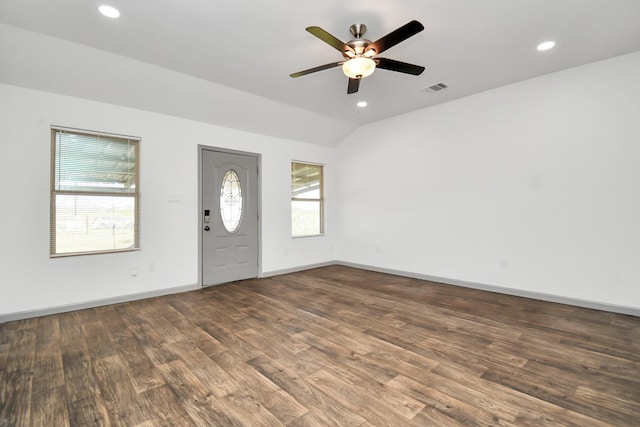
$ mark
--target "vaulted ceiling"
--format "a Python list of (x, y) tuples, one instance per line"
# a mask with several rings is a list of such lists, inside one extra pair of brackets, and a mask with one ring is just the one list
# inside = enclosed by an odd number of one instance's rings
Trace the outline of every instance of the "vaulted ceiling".
[[(223, 2), (207, 0), (103, 0), (121, 11), (119, 19), (110, 19), (98, 14), (99, 0), (0, 0), (0, 22), (5, 24), (0, 48), (12, 58), (0, 59), (0, 82), (80, 96), (297, 140), (333, 145), (360, 125), (570, 67), (640, 50), (640, 0), (397, 0), (326, 0), (314, 2), (283, 0), (267, 2), (240, 0)], [(348, 26), (359, 22), (368, 26), (367, 38), (375, 40), (413, 19), (420, 21), (426, 29), (385, 52), (382, 56), (427, 67), (420, 77), (380, 70), (362, 81), (358, 94), (346, 95), (347, 79), (338, 67), (292, 80), (289, 73), (340, 60), (341, 54), (304, 30), (316, 24), (344, 42), (352, 38)], [(72, 71), (92, 75), (95, 87), (77, 75), (65, 84), (63, 80)], [(544, 52), (536, 51), (537, 44), (554, 39), (556, 48)], [(448, 87), (435, 93), (427, 88), (442, 82)], [(47, 67), (38, 73), (24, 71), (30, 67)], [(114, 67), (115, 55), (128, 61)], [(365, 109), (355, 106), (361, 100), (369, 102)], [(122, 89), (121, 85), (139, 86)]]

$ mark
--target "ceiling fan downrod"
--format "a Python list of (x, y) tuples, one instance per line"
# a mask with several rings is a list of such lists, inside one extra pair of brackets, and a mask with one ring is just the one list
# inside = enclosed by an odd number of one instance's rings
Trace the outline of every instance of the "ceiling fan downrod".
[(350, 31), (353, 36), (358, 39), (362, 37), (366, 32), (367, 28), (365, 24), (354, 24), (350, 26)]

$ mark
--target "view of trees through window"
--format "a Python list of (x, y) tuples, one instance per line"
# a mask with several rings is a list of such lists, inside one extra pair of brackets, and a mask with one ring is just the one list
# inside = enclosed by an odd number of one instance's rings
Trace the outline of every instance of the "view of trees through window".
[(135, 243), (135, 199), (131, 197), (119, 197), (72, 195), (56, 195), (56, 253), (60, 254), (133, 248)]

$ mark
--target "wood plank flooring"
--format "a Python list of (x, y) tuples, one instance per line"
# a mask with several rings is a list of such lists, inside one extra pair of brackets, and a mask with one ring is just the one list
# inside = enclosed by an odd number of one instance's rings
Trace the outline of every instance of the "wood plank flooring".
[(338, 266), (333, 266), (270, 278), (244, 281), (175, 295), (1, 324), (0, 329), (0, 426), (352, 426), (640, 426), (640, 318), (496, 294)]

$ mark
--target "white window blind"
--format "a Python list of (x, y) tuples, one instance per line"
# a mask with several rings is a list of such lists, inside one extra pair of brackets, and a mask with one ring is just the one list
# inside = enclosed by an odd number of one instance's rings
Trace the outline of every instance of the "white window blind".
[(51, 214), (50, 219), (50, 256), (63, 256), (139, 249), (139, 138), (128, 137), (59, 128), (52, 128)]
[(324, 221), (323, 206), (324, 202), (323, 187), (323, 165), (293, 162), (291, 163), (291, 191), (292, 237), (299, 237), (319, 235), (324, 234)]

